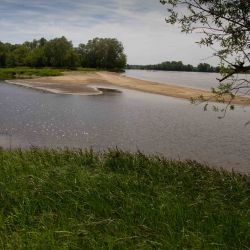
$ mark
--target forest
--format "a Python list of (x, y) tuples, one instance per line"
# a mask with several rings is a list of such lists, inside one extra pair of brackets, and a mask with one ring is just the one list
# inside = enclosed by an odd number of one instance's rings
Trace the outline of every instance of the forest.
[(201, 63), (196, 67), (192, 65), (188, 64), (186, 65), (181, 61), (166, 61), (159, 64), (149, 65), (127, 65), (127, 68), (130, 69), (152, 70), (174, 71), (178, 71), (197, 72), (219, 72), (220, 70), (220, 68), (218, 67), (214, 67), (207, 63)]
[(76, 47), (74, 47), (72, 42), (68, 40), (64, 37), (47, 40), (43, 38), (38, 40), (34, 39), (32, 42), (27, 41), (22, 44), (13, 44), (0, 42), (0, 68), (25, 67), (29, 67), (40, 68), (45, 67), (74, 69), (78, 67), (103, 69), (119, 71), (125, 68), (130, 69), (161, 70), (170, 71), (206, 72), (219, 72), (219, 67), (214, 67), (206, 63), (201, 63), (196, 67), (189, 64), (185, 65), (182, 61), (166, 61), (159, 64), (149, 65), (127, 65), (127, 57), (124, 51), (123, 43), (114, 38), (95, 38), (89, 41), (85, 44), (81, 43)]
[(77, 67), (83, 67), (107, 69), (111, 70), (115, 69), (119, 70), (125, 68), (127, 60), (122, 43), (113, 38), (95, 38), (89, 41), (85, 44), (81, 43), (78, 47), (74, 47), (72, 42), (68, 40), (64, 37), (47, 40), (44, 38), (30, 42), (27, 41), (22, 44), (14, 44), (0, 42), (0, 68), (11, 67), (43, 67), (66, 68), (73, 69)]

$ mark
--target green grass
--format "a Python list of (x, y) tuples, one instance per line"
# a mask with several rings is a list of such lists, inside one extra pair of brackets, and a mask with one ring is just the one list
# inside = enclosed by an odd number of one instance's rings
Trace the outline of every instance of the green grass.
[(0, 249), (249, 249), (250, 243), (250, 177), (234, 173), (213, 170), (194, 162), (188, 162), (169, 161), (163, 158), (146, 156), (140, 153), (132, 154), (116, 151), (96, 154), (91, 151), (61, 151), (32, 149), (27, 151), (0, 151)]
[(84, 73), (88, 73), (101, 71), (105, 71), (106, 69), (86, 68), (79, 67), (74, 69), (60, 68), (62, 69), (46, 68), (36, 68), (22, 67), (18, 67), (16, 68), (0, 68), (0, 80), (20, 79), (28, 79), (30, 78), (40, 76), (38, 77), (54, 76), (58, 76), (63, 75), (63, 72), (72, 71), (79, 71)]
[(30, 78), (36, 76), (57, 76), (62, 75), (62, 70), (57, 69), (45, 68), (39, 68), (41, 69), (33, 68), (23, 67), (20, 67), (16, 68), (0, 68), (0, 80), (4, 80), (20, 78)]

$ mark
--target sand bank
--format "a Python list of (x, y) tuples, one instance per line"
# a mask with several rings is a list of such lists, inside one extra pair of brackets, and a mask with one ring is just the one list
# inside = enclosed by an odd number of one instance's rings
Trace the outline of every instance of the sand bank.
[[(215, 100), (215, 96), (209, 91), (185, 87), (177, 86), (169, 84), (162, 84), (133, 78), (124, 76), (120, 74), (108, 72), (89, 72), (89, 73), (78, 71), (71, 71), (69, 72), (65, 72), (63, 76), (49, 77), (44, 77), (32, 79), (20, 80), (13, 80), (6, 82), (31, 88), (38, 89), (49, 92), (54, 93), (68, 94), (89, 95), (95, 95), (102, 94), (102, 92), (96, 88), (92, 87), (91, 84), (109, 84), (123, 88), (130, 89), (152, 93), (173, 97), (186, 99), (197, 98), (202, 95), (207, 99)], [(237, 97), (231, 102), (235, 104), (246, 105), (250, 105), (250, 98), (244, 97)], [(225, 101), (230, 100), (229, 96)]]

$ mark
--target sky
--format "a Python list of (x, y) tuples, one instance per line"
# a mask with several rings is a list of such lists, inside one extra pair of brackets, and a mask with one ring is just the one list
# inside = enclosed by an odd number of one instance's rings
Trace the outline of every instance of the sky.
[(179, 27), (170, 25), (165, 22), (165, 17), (167, 13), (166, 7), (160, 4), (159, 0), (0, 0), (0, 42), (21, 43), (44, 37), (47, 39), (64, 36), (76, 46), (80, 43), (85, 43), (89, 40), (98, 37), (116, 38), (123, 43), (128, 59), (128, 64), (155, 64), (165, 61), (180, 60), (187, 64), (196, 65), (200, 63), (209, 63), (215, 65), (217, 64), (216, 58), (212, 57), (213, 51), (205, 47), (200, 47), (196, 42), (201, 38), (199, 34), (188, 34), (181, 33)]

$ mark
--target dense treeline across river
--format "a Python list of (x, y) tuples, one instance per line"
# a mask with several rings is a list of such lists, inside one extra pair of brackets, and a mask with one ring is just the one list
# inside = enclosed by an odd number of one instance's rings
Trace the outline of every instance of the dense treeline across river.
[(44, 38), (30, 42), (27, 41), (22, 44), (17, 44), (13, 45), (9, 43), (4, 43), (0, 42), (0, 67), (43, 67), (68, 68), (84, 67), (91, 68), (99, 68), (112, 70), (116, 69), (119, 70), (125, 68), (126, 64), (126, 57), (122, 43), (116, 39), (110, 38), (94, 38), (93, 40), (89, 40), (87, 44), (81, 44), (77, 47), (74, 47), (71, 41), (69, 41), (64, 37), (48, 40)]
[(131, 69), (150, 70), (154, 70), (173, 71), (178, 71), (197, 72), (219, 72), (219, 67), (214, 67), (209, 64), (205, 63), (201, 63), (196, 67), (192, 65), (188, 64), (186, 65), (181, 61), (166, 61), (159, 64), (151, 65), (127, 65), (127, 69)]

